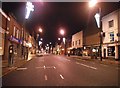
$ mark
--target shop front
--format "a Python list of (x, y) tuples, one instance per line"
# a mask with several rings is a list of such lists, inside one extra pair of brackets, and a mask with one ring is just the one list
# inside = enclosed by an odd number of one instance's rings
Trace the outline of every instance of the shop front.
[(21, 57), (21, 53), (22, 47), (21, 49), (22, 40), (19, 39), (12, 36), (11, 36), (9, 40), (10, 40), (10, 45), (9, 46), (13, 45), (14, 49), (14, 58), (20, 58)]
[(115, 56), (115, 46), (109, 46), (107, 52), (108, 50), (108, 56)]
[(0, 26), (0, 55), (1, 57), (4, 53), (4, 38), (5, 34), (4, 33), (4, 28), (3, 30)]

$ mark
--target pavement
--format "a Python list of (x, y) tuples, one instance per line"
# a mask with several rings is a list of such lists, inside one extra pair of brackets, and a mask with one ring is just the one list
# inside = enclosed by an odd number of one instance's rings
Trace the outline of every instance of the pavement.
[(26, 60), (22, 58), (14, 58), (13, 63), (13, 65), (9, 66), (8, 65), (8, 60), (7, 59), (3, 60), (2, 60), (1, 64), (2, 62), (2, 72), (0, 73), (0, 77), (6, 75), (19, 67), (23, 65), (27, 62), (31, 60), (33, 56), (34, 58), (35, 55), (34, 54), (30, 54), (28, 57), (28, 59)]
[(97, 63), (105, 64), (108, 65), (106, 64), (110, 65), (109, 64), (113, 65), (120, 66), (120, 61), (116, 61), (115, 59), (111, 58), (104, 59), (103, 57), (102, 62), (98, 56), (97, 59), (91, 59), (91, 57), (89, 56), (80, 56), (72, 55), (69, 57), (76, 58), (79, 60), (79, 59), (89, 61), (93, 61)]

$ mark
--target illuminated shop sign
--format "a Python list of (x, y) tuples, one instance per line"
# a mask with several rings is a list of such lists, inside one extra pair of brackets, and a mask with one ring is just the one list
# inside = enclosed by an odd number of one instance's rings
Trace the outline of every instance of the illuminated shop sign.
[(19, 39), (12, 36), (10, 38), (11, 41), (22, 44), (22, 40)]

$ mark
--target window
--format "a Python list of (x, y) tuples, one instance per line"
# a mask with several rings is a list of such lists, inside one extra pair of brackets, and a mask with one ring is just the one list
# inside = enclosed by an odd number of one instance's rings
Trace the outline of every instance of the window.
[(23, 33), (23, 27), (22, 30), (22, 39), (24, 34)]
[(77, 42), (76, 40), (76, 44), (77, 46)]
[(114, 26), (114, 21), (112, 20), (110, 21), (109, 22), (109, 28)]
[(80, 38), (79, 40), (79, 46), (80, 44)]
[(19, 38), (19, 30), (17, 30), (16, 38)]
[(73, 47), (74, 45), (74, 40), (73, 42)]
[(110, 41), (113, 42), (114, 40), (114, 32), (110, 32)]
[(16, 33), (16, 29), (14, 25), (13, 35), (14, 37)]

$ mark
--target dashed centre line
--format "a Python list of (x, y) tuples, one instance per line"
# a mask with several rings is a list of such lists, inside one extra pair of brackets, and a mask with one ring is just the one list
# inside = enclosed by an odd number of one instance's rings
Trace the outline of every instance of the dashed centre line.
[(47, 75), (43, 76), (45, 77), (45, 80), (49, 80), (47, 79)]
[(46, 69), (45, 65), (44, 68), (45, 69)]
[(64, 79), (64, 77), (60, 74), (61, 79)]
[(47, 66), (41, 66), (43, 67), (34, 67), (37, 69), (53, 69), (51, 68), (56, 69), (56, 67), (54, 66), (45, 67)]
[(55, 69), (56, 69), (55, 65), (54, 68)]

